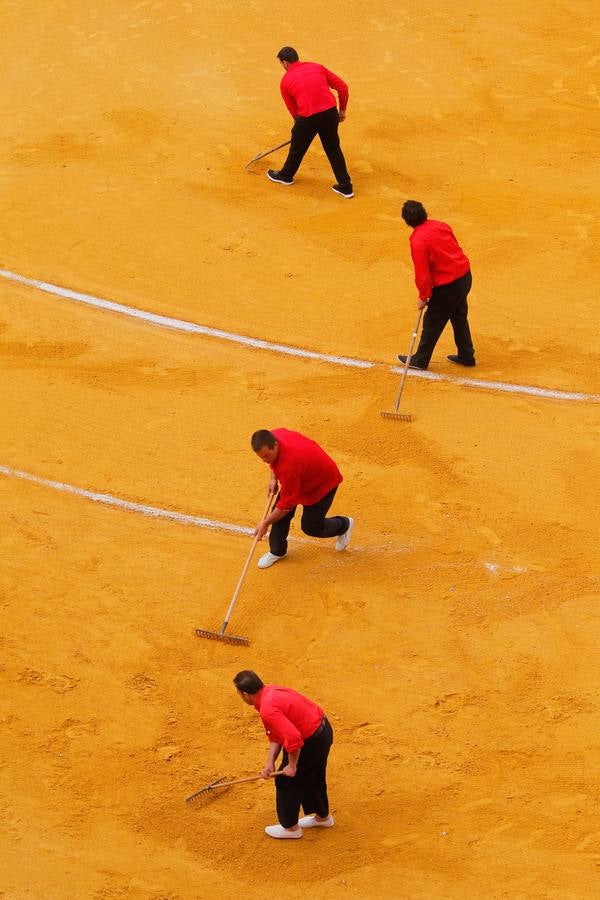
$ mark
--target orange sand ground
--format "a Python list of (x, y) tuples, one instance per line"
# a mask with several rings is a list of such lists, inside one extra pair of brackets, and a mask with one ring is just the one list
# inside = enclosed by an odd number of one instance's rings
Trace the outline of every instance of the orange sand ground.
[[(234, 898), (585, 898), (599, 895), (598, 750), (600, 600), (597, 533), (599, 404), (542, 400), (411, 378), (404, 396), (413, 424), (395, 424), (378, 417), (393, 401), (398, 381), (384, 365), (364, 373), (172, 332), (80, 306), (0, 279), (2, 390), (0, 464), (117, 497), (248, 526), (258, 520), (268, 474), (247, 448), (256, 427), (284, 425), (309, 433), (333, 455), (347, 476), (334, 509), (357, 517), (354, 541), (346, 555), (314, 541), (294, 542), (288, 561), (265, 573), (251, 569), (230, 629), (251, 639), (250, 649), (200, 641), (192, 630), (219, 626), (250, 544), (249, 538), (143, 517), (2, 475), (0, 893), (3, 900)], [(6, 0), (3, 5), (2, 268), (150, 310), (318, 351), (388, 361), (405, 348), (415, 315), (415, 293), (400, 203), (413, 196), (454, 227), (473, 263), (472, 325), (482, 379), (597, 393), (600, 313), (595, 298), (600, 273), (597, 166), (600, 57), (587, 1), (423, 3), (299, 1), (293, 9), (251, 2)], [(232, 691), (231, 676), (243, 667), (310, 694), (327, 708), (337, 733), (329, 779), (336, 827), (292, 843), (268, 841), (261, 829), (274, 820), (272, 785), (248, 785), (191, 808), (184, 797), (217, 776), (258, 772), (266, 753), (259, 721)], [(276, 51), (285, 42), (349, 80), (352, 98), (342, 140), (358, 196), (349, 203), (331, 193), (331, 174), (318, 146), (312, 150), (291, 190), (263, 178), (280, 153), (244, 173), (248, 158), (288, 137), (289, 119), (279, 97)], [(437, 348), (431, 371), (451, 374), (449, 333)]]

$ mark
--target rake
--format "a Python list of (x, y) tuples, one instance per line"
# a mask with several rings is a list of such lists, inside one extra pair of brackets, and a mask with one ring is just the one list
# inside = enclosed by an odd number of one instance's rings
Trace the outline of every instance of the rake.
[(420, 309), (418, 315), (414, 329), (412, 333), (409, 350), (403, 370), (399, 389), (396, 400), (395, 407), (393, 412), (383, 411), (380, 412), (381, 417), (396, 420), (409, 422), (412, 421), (412, 415), (409, 413), (401, 413), (398, 411), (408, 370), (413, 353), (415, 343), (424, 309)]
[[(250, 550), (233, 595), (223, 623), (219, 632), (197, 628), (195, 632), (198, 637), (220, 641), (231, 644), (248, 646), (250, 642), (248, 638), (226, 634), (226, 630), (228, 626), (231, 615), (240, 592), (257, 545), (259, 538), (255, 536)], [(266, 518), (275, 502), (277, 495), (270, 495), (267, 502), (262, 518)]]
[[(219, 779), (202, 788), (186, 798), (186, 803), (191, 803), (199, 798), (222, 788), (227, 788), (231, 786), (260, 780), (264, 780), (262, 775), (226, 781), (226, 775)], [(275, 777), (280, 772), (275, 772), (267, 777)]]
[(246, 164), (245, 169), (248, 170), (252, 164), (270, 154), (290, 144), (292, 140), (289, 140), (275, 147), (261, 153), (260, 153), (254, 157)]

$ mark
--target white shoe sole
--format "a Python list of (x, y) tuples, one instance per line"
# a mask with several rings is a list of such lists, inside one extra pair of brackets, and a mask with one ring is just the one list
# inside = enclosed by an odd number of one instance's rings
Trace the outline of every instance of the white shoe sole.
[(299, 819), (298, 823), (303, 829), (318, 827), (323, 828), (329, 828), (336, 824), (331, 814), (325, 822), (318, 822), (314, 816), (306, 816)]
[(286, 554), (280, 557), (270, 553), (269, 551), (262, 556), (260, 558), (257, 565), (259, 569), (266, 569), (274, 565), (281, 560), (285, 558)]
[[(345, 550), (348, 546), (350, 542), (351, 538), (352, 531), (354, 526), (354, 519), (351, 517), (347, 517), (349, 520), (349, 525), (348, 529), (344, 534), (339, 537), (335, 548), (337, 552), (341, 552)], [(337, 544), (341, 539), (345, 539), (341, 546)]]
[(267, 172), (267, 175), (268, 179), (272, 181), (274, 183), (281, 184), (285, 186), (291, 186), (295, 183), (294, 182), (293, 180), (289, 182), (284, 181), (271, 177)]
[(270, 837), (276, 839), (290, 839), (294, 840), (302, 838), (302, 830), (292, 832), (285, 829), (279, 825), (265, 827), (265, 833)]

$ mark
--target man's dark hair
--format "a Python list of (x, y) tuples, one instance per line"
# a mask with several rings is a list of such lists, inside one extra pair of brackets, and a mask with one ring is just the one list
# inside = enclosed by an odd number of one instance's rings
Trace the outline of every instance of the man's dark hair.
[(421, 203), (413, 200), (409, 200), (404, 203), (402, 210), (402, 217), (408, 226), (415, 227), (421, 224), (427, 220), (427, 212)]
[(252, 695), (255, 694), (263, 688), (264, 684), (258, 675), (254, 671), (248, 670), (243, 670), (236, 674), (236, 676), (232, 679), (234, 684), (238, 690)]
[(277, 57), (281, 61), (285, 61), (289, 63), (293, 63), (299, 61), (299, 57), (297, 52), (294, 48), (289, 46), (285, 46), (278, 52)]
[(274, 447), (277, 440), (275, 436), (272, 432), (266, 429), (259, 429), (251, 436), (251, 446), (254, 452), (258, 452), (265, 446), (271, 449)]

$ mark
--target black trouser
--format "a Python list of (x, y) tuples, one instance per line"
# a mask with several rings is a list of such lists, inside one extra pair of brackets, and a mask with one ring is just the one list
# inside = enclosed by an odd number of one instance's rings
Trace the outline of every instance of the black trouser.
[[(333, 731), (329, 722), (325, 716), (323, 722), (312, 737), (305, 740), (299, 755), (296, 774), (293, 778), (285, 776), (276, 777), (276, 805), (279, 822), (285, 828), (291, 828), (297, 824), (301, 805), (306, 815), (315, 814), (323, 818), (329, 815), (329, 807), (326, 778), (326, 771), (328, 756), (333, 740)], [(284, 768), (288, 762), (288, 754), (284, 750), (280, 768)]]
[(419, 345), (412, 357), (412, 362), (421, 367), (426, 368), (430, 361), (434, 348), (449, 320), (453, 329), (455, 341), (459, 357), (465, 361), (474, 360), (475, 351), (472, 342), (468, 320), (468, 306), (467, 299), (472, 283), (472, 276), (470, 270), (462, 277), (448, 284), (433, 288), (430, 300), (425, 312)]
[[(307, 535), (320, 538), (328, 538), (344, 534), (348, 529), (350, 523), (348, 518), (343, 516), (325, 517), (332, 503), (337, 491), (336, 487), (315, 504), (304, 506), (301, 521), (302, 531)], [(287, 539), (291, 523), (297, 507), (294, 507), (283, 517), (272, 525), (269, 534), (269, 548), (271, 553), (278, 556), (284, 556), (287, 551)]]
[(318, 134), (338, 184), (343, 187), (351, 186), (351, 180), (347, 170), (345, 159), (342, 152), (338, 133), (339, 117), (337, 106), (307, 117), (297, 117), (291, 131), (291, 144), (288, 156), (280, 172), (284, 178), (293, 178), (299, 167), (303, 158), (314, 138)]

